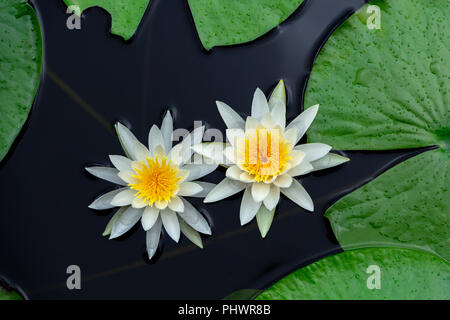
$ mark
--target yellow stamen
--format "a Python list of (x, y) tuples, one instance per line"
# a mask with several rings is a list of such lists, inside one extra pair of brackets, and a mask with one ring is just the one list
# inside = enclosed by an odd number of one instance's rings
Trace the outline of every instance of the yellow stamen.
[(178, 183), (182, 177), (179, 174), (179, 170), (178, 166), (172, 165), (165, 156), (159, 157), (157, 156), (153, 158), (148, 158), (144, 161), (139, 162), (139, 164), (134, 166), (135, 175), (132, 176), (137, 180), (137, 182), (129, 185), (131, 189), (136, 190), (138, 198), (148, 201), (151, 207), (156, 202), (169, 202), (175, 195), (179, 188)]
[(254, 177), (256, 181), (260, 182), (261, 181), (268, 182), (278, 175), (284, 170), (287, 163), (291, 158), (289, 155), (291, 150), (289, 143), (283, 139), (281, 132), (278, 130), (268, 130), (264, 128), (253, 130), (246, 131), (245, 143), (242, 145), (244, 149), (239, 151), (242, 158), (241, 168)]

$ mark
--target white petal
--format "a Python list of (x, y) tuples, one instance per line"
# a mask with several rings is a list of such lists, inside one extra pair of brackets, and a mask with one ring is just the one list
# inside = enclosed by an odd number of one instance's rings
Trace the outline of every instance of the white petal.
[(200, 234), (186, 223), (183, 219), (179, 219), (179, 220), (181, 231), (188, 239), (196, 245), (201, 248), (203, 248), (203, 245), (202, 240)]
[(270, 185), (262, 182), (256, 182), (252, 184), (251, 191), (253, 198), (256, 202), (260, 202), (262, 201), (266, 198), (270, 191)]
[(177, 196), (175, 197), (169, 201), (168, 206), (170, 209), (176, 212), (183, 212), (184, 208), (184, 205), (180, 197)]
[(271, 112), (271, 116), (272, 116), (274, 122), (278, 125), (284, 130), (284, 129), (286, 125), (286, 106), (282, 101), (278, 101), (273, 108)]
[(147, 161), (147, 158), (151, 158), (152, 156), (149, 150), (143, 144), (139, 143), (135, 145), (135, 156), (137, 161), (143, 162)]
[(146, 232), (147, 231), (150, 230), (158, 219), (159, 215), (159, 209), (155, 207), (151, 207), (147, 206), (144, 210), (141, 220), (142, 226)]
[(288, 128), (284, 133), (284, 138), (290, 145), (293, 148), (297, 142), (298, 132), (299, 131), (295, 128)]
[(274, 185), (270, 185), (270, 191), (267, 197), (263, 200), (265, 207), (269, 210), (274, 210), (277, 205), (280, 199), (280, 188)]
[(138, 209), (130, 207), (128, 207), (123, 213), (116, 221), (112, 229), (111, 234), (109, 239), (113, 239), (118, 237), (124, 234), (128, 231), (138, 222), (142, 215), (143, 211), (143, 209)]
[(278, 125), (275, 121), (270, 113), (268, 113), (262, 118), (261, 123), (261, 125), (266, 128), (269, 129), (273, 129), (277, 127)]
[(286, 107), (287, 102), (286, 91), (284, 83), (283, 79), (282, 81), (281, 79), (273, 91), (269, 100), (269, 108), (272, 112), (277, 102), (282, 102)]
[(257, 88), (254, 94), (252, 105), (251, 114), (251, 116), (259, 120), (261, 120), (265, 114), (269, 112), (269, 108), (267, 100), (263, 92), (258, 88)]
[(245, 123), (242, 117), (230, 107), (224, 103), (219, 101), (216, 102), (218, 110), (221, 116), (227, 127), (228, 128), (237, 128), (244, 129), (245, 127)]
[(182, 170), (186, 170), (190, 172), (188, 176), (187, 181), (191, 181), (196, 180), (205, 176), (216, 170), (218, 166), (217, 164), (188, 164), (184, 166), (183, 165)]
[(288, 155), (292, 158), (291, 159), (289, 162), (291, 166), (291, 168), (298, 166), (299, 164), (303, 162), (306, 156), (307, 155), (303, 152), (299, 150), (295, 150), (295, 149), (291, 151), (292, 152)]
[(275, 185), (281, 188), (286, 188), (290, 187), (293, 181), (292, 177), (291, 176), (287, 174), (284, 174), (277, 177), (274, 182)]
[[(288, 172), (292, 167), (290, 163), (288, 161), (283, 167), (282, 171), (278, 174), (281, 175), (282, 175)], [(272, 180), (271, 182), (273, 182)]]
[(153, 151), (153, 156), (155, 156), (159, 158), (159, 162), (161, 162), (160, 160), (165, 156), (165, 152), (163, 146), (161, 145), (159, 145), (155, 147)]
[(155, 205), (158, 209), (163, 210), (167, 208), (168, 204), (168, 202), (164, 200), (163, 201), (157, 202), (154, 203), (154, 207)]
[(107, 167), (86, 167), (85, 169), (91, 174), (101, 179), (120, 185), (127, 185), (127, 183), (122, 180), (118, 175), (119, 171), (115, 168)]
[(136, 174), (135, 171), (129, 170), (125, 171), (122, 171), (118, 173), (118, 176), (124, 181), (128, 184), (133, 184), (138, 183), (138, 180), (133, 176)]
[(175, 212), (169, 209), (165, 209), (160, 212), (162, 222), (167, 233), (175, 242), (178, 242), (180, 237), (180, 227), (177, 215)]
[(182, 164), (183, 162), (183, 144), (181, 143), (172, 148), (169, 153), (168, 155), (168, 159), (174, 164), (178, 166)]
[(224, 163), (229, 164), (233, 164), (238, 163), (238, 153), (236, 149), (230, 146), (229, 146), (225, 148), (224, 153), (225, 157), (227, 161)]
[(146, 206), (143, 212), (143, 214), (141, 220), (142, 225), (144, 230), (147, 231), (153, 227), (157, 220), (158, 219), (160, 210), (155, 207)]
[(292, 184), (289, 188), (281, 189), (281, 192), (287, 197), (295, 203), (301, 207), (309, 211), (314, 211), (314, 205), (312, 199), (304, 188), (299, 182), (294, 179)]
[(165, 116), (162, 122), (161, 129), (161, 131), (164, 143), (164, 148), (167, 154), (171, 149), (172, 147), (173, 121), (170, 110), (168, 111)]
[(211, 235), (211, 229), (206, 219), (195, 209), (191, 203), (186, 200), (187, 199), (182, 198), (184, 205), (185, 210), (182, 212), (178, 213), (179, 217), (180, 217), (188, 224), (193, 228), (199, 232), (200, 232), (204, 234)]
[(197, 184), (201, 187), (202, 187), (202, 191), (191, 196), (194, 197), (198, 197), (203, 198), (207, 196), (216, 185), (212, 183), (205, 182), (199, 181), (193, 181)]
[(244, 172), (237, 166), (232, 166), (228, 168), (226, 172), (226, 177), (227, 177), (233, 180), (240, 180), (240, 175)]
[(124, 190), (118, 193), (111, 201), (111, 205), (118, 206), (126, 206), (131, 204), (135, 198), (135, 196), (136, 192), (133, 190), (127, 188), (127, 189)]
[(288, 125), (286, 129), (296, 128), (298, 132), (298, 135), (295, 144), (301, 139), (308, 129), (315, 118), (317, 114), (319, 107), (319, 105), (315, 105), (307, 109), (297, 117)]
[(107, 225), (102, 235), (105, 236), (111, 235), (112, 229), (115, 223), (120, 217), (127, 209), (129, 207), (123, 207), (119, 208), (110, 220)]
[(253, 198), (250, 186), (245, 189), (245, 191), (241, 202), (240, 211), (240, 219), (241, 225), (244, 225), (250, 222), (256, 215), (258, 211), (261, 206), (262, 202), (256, 202)]
[[(223, 153), (227, 145), (227, 144), (220, 142), (214, 142), (210, 143), (205, 143), (194, 145), (191, 147), (193, 151), (207, 158), (207, 159), (211, 159), (214, 163), (220, 164), (225, 162), (224, 158)], [(204, 160), (207, 164), (209, 162), (204, 159)]]
[(159, 217), (151, 229), (147, 231), (146, 236), (146, 243), (147, 251), (149, 259), (151, 259), (156, 252), (157, 250), (160, 238), (162, 223), (160, 218)]
[(313, 167), (310, 163), (306, 161), (302, 161), (300, 164), (292, 168), (288, 171), (288, 174), (293, 177), (299, 176), (301, 175), (305, 175), (313, 171)]
[(246, 132), (250, 130), (255, 130), (262, 127), (261, 123), (255, 118), (249, 116), (249, 117), (246, 118), (246, 122), (245, 129)]
[(241, 182), (232, 180), (228, 178), (226, 178), (219, 183), (219, 184), (214, 187), (204, 200), (205, 203), (209, 203), (218, 201), (224, 199), (233, 195), (241, 191), (245, 188), (246, 184)]
[(178, 172), (177, 176), (181, 179), (178, 180), (178, 184), (182, 184), (184, 182), (189, 179), (190, 175), (190, 171), (189, 170), (179, 169)]
[(240, 175), (239, 180), (244, 183), (251, 183), (256, 181), (254, 177), (254, 176), (251, 175), (246, 172), (242, 172)]
[(120, 142), (125, 152), (128, 157), (134, 160), (136, 160), (135, 153), (135, 144), (140, 143), (131, 131), (125, 126), (118, 122), (115, 127)]
[(192, 154), (193, 150), (190, 146), (199, 144), (202, 142), (205, 126), (201, 126), (194, 129), (191, 133), (184, 137), (182, 142), (173, 147), (170, 153), (170, 159), (177, 165), (181, 165), (185, 163), (191, 159)]
[(155, 125), (153, 125), (149, 131), (148, 142), (149, 149), (152, 154), (154, 154), (155, 148), (158, 146), (162, 146), (160, 147), (165, 148), (165, 143), (160, 129)]
[(265, 238), (268, 232), (269, 231), (273, 221), (275, 210), (275, 209), (270, 210), (268, 209), (263, 205), (264, 206), (261, 206), (256, 215), (258, 228), (259, 228), (262, 238)]
[(126, 157), (118, 155), (110, 155), (109, 157), (112, 164), (120, 171), (131, 170), (131, 168), (132, 160)]
[(350, 159), (337, 154), (332, 153), (328, 153), (326, 156), (311, 163), (313, 170), (311, 171), (316, 171), (325, 169), (337, 166), (349, 161), (350, 161)]
[(328, 154), (332, 147), (326, 144), (320, 143), (311, 143), (307, 144), (297, 145), (294, 149), (302, 151), (305, 153), (305, 160), (309, 162), (311, 162), (319, 159), (323, 157)]
[(238, 145), (244, 138), (245, 140), (245, 133), (243, 129), (227, 129), (226, 132), (226, 136), (231, 145), (234, 146)]
[(122, 188), (114, 190), (104, 194), (99, 197), (87, 207), (91, 208), (89, 209), (100, 210), (104, 210), (109, 209), (115, 207), (115, 206), (111, 204), (112, 199), (118, 194), (123, 191), (128, 189), (127, 186), (126, 188)]
[(142, 198), (135, 197), (132, 202), (131, 204), (133, 208), (135, 208), (139, 209), (140, 208), (144, 208), (149, 205), (149, 202), (146, 200)]
[(200, 185), (194, 182), (184, 182), (179, 186), (179, 190), (178, 195), (183, 196), (192, 196), (197, 194), (201, 192), (203, 189)]

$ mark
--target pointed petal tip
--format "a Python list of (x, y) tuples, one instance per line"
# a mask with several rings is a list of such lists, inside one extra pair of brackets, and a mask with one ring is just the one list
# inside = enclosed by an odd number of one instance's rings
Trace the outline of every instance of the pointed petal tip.
[(110, 233), (109, 240), (113, 240), (114, 239), (118, 237), (116, 236), (114, 236), (111, 234)]
[(147, 250), (148, 257), (148, 261), (151, 261), (157, 250)]
[(251, 221), (245, 221), (241, 219), (240, 221), (241, 225), (242, 226), (243, 226), (249, 223)]

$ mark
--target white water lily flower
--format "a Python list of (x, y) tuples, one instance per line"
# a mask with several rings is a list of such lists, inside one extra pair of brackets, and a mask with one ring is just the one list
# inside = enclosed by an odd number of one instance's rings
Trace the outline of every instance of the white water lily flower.
[(172, 148), (173, 121), (169, 111), (164, 118), (160, 129), (154, 124), (149, 133), (149, 149), (140, 143), (129, 129), (120, 123), (115, 126), (121, 144), (127, 156), (111, 155), (110, 159), (115, 168), (107, 167), (89, 167), (85, 169), (95, 176), (122, 186), (122, 188), (106, 193), (94, 201), (89, 207), (96, 210), (102, 210), (116, 207), (120, 207), (108, 224), (103, 235), (113, 239), (125, 234), (140, 220), (143, 228), (147, 233), (146, 241), (149, 260), (154, 255), (158, 247), (162, 225), (168, 235), (178, 243), (181, 232), (194, 243), (202, 248), (202, 242), (199, 233), (210, 235), (211, 229), (207, 221), (184, 197), (204, 197), (215, 186), (210, 183), (194, 181), (210, 173), (216, 169), (217, 165), (192, 164), (188, 163), (192, 157), (191, 145), (201, 143), (205, 127), (198, 127), (181, 142)]
[(309, 211), (314, 211), (313, 201), (301, 184), (294, 178), (311, 172), (336, 166), (348, 161), (350, 159), (330, 152), (331, 146), (321, 143), (297, 144), (304, 135), (314, 119), (319, 109), (319, 104), (307, 109), (286, 126), (286, 92), (282, 79), (275, 89), (269, 101), (261, 90), (257, 89), (254, 95), (252, 106), (251, 115), (244, 120), (241, 116), (225, 103), (217, 102), (218, 110), (227, 127), (227, 144), (213, 143), (209, 144), (205, 143), (193, 146), (193, 150), (206, 157), (218, 161), (218, 150), (221, 149), (225, 158), (220, 164), (227, 166), (226, 178), (213, 189), (207, 196), (203, 202), (208, 203), (218, 201), (244, 190), (240, 211), (240, 217), (241, 225), (247, 224), (256, 216), (261, 235), (265, 237), (272, 223), (274, 212), (280, 198), (280, 192), (301, 207)]

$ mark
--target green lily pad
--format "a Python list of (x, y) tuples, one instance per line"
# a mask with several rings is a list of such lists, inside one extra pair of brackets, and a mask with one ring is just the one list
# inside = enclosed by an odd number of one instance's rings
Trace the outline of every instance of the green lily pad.
[(363, 13), (367, 11), (367, 5), (341, 25), (331, 36), (316, 59), (306, 91), (305, 98), (305, 106), (320, 103), (320, 111), (308, 132), (308, 141), (313, 142), (320, 141), (342, 150), (382, 150), (421, 147), (437, 144), (447, 146), (450, 136), (449, 93), (450, 85), (448, 77), (450, 73), (450, 26), (448, 15), (450, 9), (448, 0), (379, 0), (370, 2), (381, 9), (381, 30), (368, 29)]
[(17, 292), (13, 290), (8, 290), (3, 288), (0, 283), (0, 301), (3, 300), (23, 300), (22, 296)]
[(273, 285), (258, 296), (255, 300), (313, 300), (317, 299), (332, 300), (350, 299), (355, 300), (387, 300), (400, 299), (404, 300), (417, 299), (450, 299), (450, 265), (442, 259), (428, 253), (409, 249), (391, 248), (371, 248), (344, 252), (318, 261), (294, 272)]
[(42, 39), (39, 21), (32, 7), (24, 0), (3, 0), (0, 7), (0, 60), (0, 161), (4, 158), (19, 133), (27, 118), (33, 103), (38, 87), (42, 61)]
[(341, 25), (332, 35), (317, 58), (305, 95), (305, 105), (321, 102), (321, 108), (316, 120), (310, 128), (308, 138), (310, 142), (324, 142), (338, 149), (351, 150), (386, 150), (440, 145), (439, 149), (427, 152), (406, 161), (383, 174), (362, 188), (350, 194), (332, 206), (326, 213), (338, 240), (345, 249), (358, 247), (394, 245), (422, 248), (450, 260), (450, 197), (449, 182), (450, 161), (449, 157), (450, 121), (448, 95), (450, 84), (448, 77), (450, 73), (450, 29), (448, 17), (449, 0), (372, 0), (369, 5), (377, 5), (381, 13), (381, 29), (369, 29), (366, 24), (370, 16), (367, 5)]
[(344, 250), (356, 247), (385, 245), (402, 246), (414, 246), (441, 256), (448, 261), (450, 260), (450, 189), (449, 185), (450, 177), (450, 152), (439, 149), (425, 152), (398, 165), (356, 191), (338, 201), (326, 213), (326, 217), (330, 220), (334, 232)]
[(189, 4), (200, 39), (205, 49), (209, 50), (215, 46), (233, 45), (248, 42), (256, 39), (269, 31), (281, 23), (293, 13), (300, 5), (305, 0), (188, 0)]
[(67, 6), (77, 5), (80, 9), (80, 13), (89, 8), (96, 6), (101, 7), (110, 13), (112, 21), (111, 33), (122, 37), (126, 40), (129, 40), (135, 33), (142, 19), (149, 4), (150, 0), (135, 0), (131, 1), (105, 0), (63, 0)]

